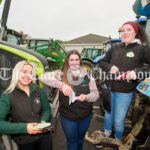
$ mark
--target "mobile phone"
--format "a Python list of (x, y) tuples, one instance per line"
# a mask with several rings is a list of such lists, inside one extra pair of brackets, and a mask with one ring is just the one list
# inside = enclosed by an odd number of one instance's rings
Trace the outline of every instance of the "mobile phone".
[(51, 126), (51, 123), (39, 123), (39, 124), (34, 126), (34, 128), (43, 129)]

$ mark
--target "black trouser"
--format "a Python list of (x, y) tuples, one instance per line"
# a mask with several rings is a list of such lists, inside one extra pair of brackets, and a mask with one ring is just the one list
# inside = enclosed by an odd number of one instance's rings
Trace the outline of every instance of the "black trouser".
[(31, 143), (27, 144), (18, 144), (19, 150), (52, 150), (53, 149), (52, 146), (52, 139), (51, 134), (46, 134), (39, 139)]

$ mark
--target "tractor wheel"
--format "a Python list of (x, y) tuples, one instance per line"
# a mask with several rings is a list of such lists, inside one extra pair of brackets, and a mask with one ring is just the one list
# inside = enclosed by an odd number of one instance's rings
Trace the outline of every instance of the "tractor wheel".
[(85, 68), (89, 71), (92, 69), (93, 65), (90, 61), (86, 60), (82, 60), (82, 63)]
[(50, 103), (54, 103), (53, 102), (55, 99), (57, 95), (58, 89), (56, 88), (51, 88), (50, 86), (49, 90), (50, 90), (48, 99)]
[(105, 111), (102, 100), (102, 94), (103, 93), (99, 92), (100, 98), (100, 111), (102, 115), (103, 117), (105, 113)]
[(59, 90), (55, 88), (51, 88), (50, 91), (51, 95), (50, 93), (48, 100), (49, 98), (50, 105), (52, 110), (51, 123), (53, 127), (53, 129), (51, 131), (53, 134), (56, 130), (57, 126), (57, 122), (59, 113), (58, 114), (59, 110)]
[(101, 91), (101, 88), (104, 81), (104, 75), (102, 70), (97, 63), (91, 70), (91, 73), (94, 78), (97, 85), (98, 90)]
[(104, 116), (104, 114), (105, 110), (103, 106), (102, 99), (101, 100), (102, 96), (101, 97), (102, 93), (101, 91), (103, 90), (101, 90), (102, 86), (104, 83), (103, 84), (104, 80), (103, 81), (104, 77), (102, 70), (99, 66), (99, 64), (97, 64), (92, 68), (91, 73), (94, 78), (99, 92), (100, 98), (100, 111), (103, 116)]

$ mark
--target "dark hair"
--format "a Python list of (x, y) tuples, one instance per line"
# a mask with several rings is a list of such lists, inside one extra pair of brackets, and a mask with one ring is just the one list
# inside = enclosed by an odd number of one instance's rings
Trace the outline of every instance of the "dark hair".
[(64, 64), (62, 68), (63, 76), (62, 77), (62, 81), (69, 85), (70, 85), (70, 84), (67, 79), (67, 72), (69, 68), (69, 59), (72, 54), (78, 55), (80, 60), (80, 65), (82, 65), (81, 58), (80, 54), (79, 54), (78, 50), (71, 50), (68, 52), (67, 53)]
[(142, 24), (141, 26), (138, 22), (137, 24), (138, 28), (138, 34), (136, 36), (137, 39), (140, 39), (141, 42), (147, 44), (148, 42), (147, 36), (143, 27), (142, 28)]

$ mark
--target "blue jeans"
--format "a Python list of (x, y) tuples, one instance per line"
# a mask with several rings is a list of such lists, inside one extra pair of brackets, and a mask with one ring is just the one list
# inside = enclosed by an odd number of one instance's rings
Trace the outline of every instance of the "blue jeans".
[(82, 150), (83, 145), (84, 141), (84, 138), (85, 134), (89, 127), (92, 116), (92, 115), (89, 116), (84, 119), (76, 121), (69, 120), (61, 115), (60, 118), (61, 116), (61, 124), (65, 135), (67, 140), (67, 149), (70, 150)]
[(115, 138), (119, 139), (123, 139), (122, 138), (124, 131), (124, 121), (130, 105), (132, 100), (133, 92), (128, 93), (112, 92), (111, 93), (111, 111), (110, 113), (106, 111), (105, 110), (104, 125), (104, 130), (109, 131), (113, 130), (112, 129), (113, 124), (114, 124), (115, 134)]

